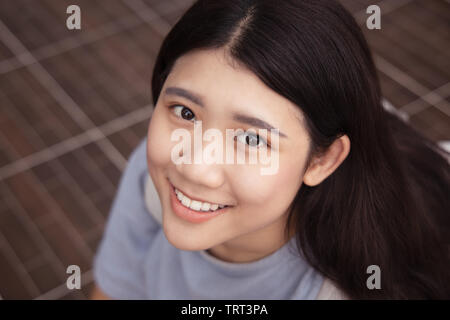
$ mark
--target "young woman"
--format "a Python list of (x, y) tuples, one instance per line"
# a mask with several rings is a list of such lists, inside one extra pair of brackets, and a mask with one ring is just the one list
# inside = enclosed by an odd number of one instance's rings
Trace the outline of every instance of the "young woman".
[[(450, 298), (450, 244), (449, 165), (442, 150), (397, 118), (384, 110), (377, 73), (363, 34), (350, 14), (336, 1), (308, 0), (199, 0), (187, 11), (165, 38), (156, 61), (152, 79), (152, 91), (155, 108), (150, 121), (148, 136), (134, 152), (122, 180), (95, 263), (96, 297), (166, 299), (314, 299), (318, 298), (383, 299)], [(195, 136), (195, 125), (201, 123), (203, 130), (216, 129), (231, 143), (233, 150), (246, 153), (265, 150), (278, 161), (276, 173), (268, 175), (261, 174), (262, 163), (177, 163), (173, 157), (176, 144), (172, 134), (181, 129)], [(244, 129), (230, 138), (224, 134), (229, 129)], [(261, 134), (261, 129), (277, 128), (279, 133)], [(177, 156), (185, 156), (186, 150), (177, 151)]]

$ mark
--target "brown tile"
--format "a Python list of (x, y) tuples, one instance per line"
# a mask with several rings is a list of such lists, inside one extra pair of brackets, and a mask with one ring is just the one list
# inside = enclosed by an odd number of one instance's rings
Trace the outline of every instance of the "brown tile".
[[(0, 133), (8, 142), (13, 149), (15, 154), (10, 154), (7, 156), (17, 159), (16, 153), (20, 157), (24, 157), (33, 153), (36, 152), (36, 148), (32, 145), (26, 136), (21, 127), (18, 126), (13, 119), (12, 119), (3, 112), (0, 112)], [(0, 101), (3, 107), (7, 108), (12, 106), (3, 103), (3, 101)]]
[(88, 252), (83, 253), (80, 248), (80, 244), (78, 243), (78, 239), (72, 238), (66, 227), (57, 222), (52, 222), (45, 226), (40, 226), (41, 231), (49, 244), (63, 264), (66, 268), (70, 265), (78, 265), (80, 268), (82, 273), (90, 269), (92, 256)]
[[(374, 51), (420, 83), (431, 90), (441, 86), (448, 82), (449, 74), (448, 67), (450, 58), (448, 40), (448, 21), (444, 23), (440, 23), (440, 18), (427, 12), (418, 6), (417, 1), (413, 1), (387, 14), (382, 17), (382, 25), (381, 30), (370, 30), (363, 28), (364, 33)], [(430, 41), (436, 45), (431, 45), (426, 43)], [(433, 31), (429, 30), (432, 25), (434, 27)], [(429, 37), (432, 40), (424, 40)], [(430, 1), (422, 1), (423, 2), (430, 3)], [(431, 16), (429, 20), (427, 16)]]
[(0, 61), (2, 61), (10, 58), (14, 56), (13, 55), (6, 45), (1, 41), (0, 42)]
[(77, 151), (70, 153), (68, 153), (58, 158), (58, 159), (67, 171), (68, 173), (86, 194), (92, 193), (96, 191), (102, 187), (96, 180), (93, 175), (88, 172), (85, 168), (85, 166), (90, 166), (90, 163), (82, 163), (74, 156)]
[(96, 194), (91, 196), (91, 198), (95, 206), (99, 211), (105, 219), (105, 223), (106, 221), (107, 216), (108, 217), (114, 197), (114, 195), (108, 195), (104, 194), (101, 190)]
[(36, 175), (37, 181), (38, 179), (40, 183), (44, 184), (49, 181), (53, 179), (57, 176), (57, 172), (54, 167), (54, 166), (51, 165), (51, 162), (45, 162), (41, 164), (32, 168), (32, 172)]
[(116, 166), (111, 163), (107, 163), (109, 164), (104, 165), (101, 170), (111, 182), (114, 186), (118, 186), (119, 182), (119, 180), (122, 174)]
[(360, 12), (366, 9), (369, 5), (374, 4), (376, 4), (380, 1), (372, 1), (362, 0), (364, 1), (358, 0), (339, 0), (340, 3), (349, 11), (353, 14)]
[(77, 198), (71, 189), (71, 187), (59, 181), (59, 184), (54, 184), (49, 191), (53, 199), (61, 209), (56, 214), (64, 215), (70, 222), (78, 232), (82, 235), (91, 231), (97, 227), (97, 223), (92, 219), (91, 214), (81, 203), (82, 201), (86, 201), (86, 199)]
[[(81, 129), (65, 110), (53, 99), (45, 88), (40, 85), (27, 69), (20, 69), (1, 76), (2, 81), (1, 90), (4, 94), (0, 96), (0, 102), (5, 108), (0, 113), (1, 131), (5, 137), (13, 145), (20, 157), (25, 156), (62, 141), (82, 132)], [(8, 157), (15, 160), (17, 157), (8, 153)]]
[(45, 198), (42, 190), (37, 186), (30, 173), (26, 172), (22, 172), (9, 178), (5, 181), (17, 199), (17, 200), (24, 209), (30, 218), (34, 221), (37, 219), (47, 215), (50, 213), (50, 208), (44, 199)]
[(31, 299), (32, 295), (26, 288), (23, 282), (24, 281), (20, 276), (15, 267), (11, 265), (4, 255), (1, 249), (0, 252), (0, 294), (3, 299)]
[(415, 115), (410, 118), (410, 122), (412, 125), (414, 127), (425, 135), (429, 138), (434, 141), (446, 140), (450, 140), (450, 117), (434, 107), (430, 107)]
[(174, 1), (166, 0), (143, 0), (143, 4), (144, 3), (148, 6), (152, 8), (157, 8), (165, 3), (169, 2), (170, 3)]
[[(127, 160), (134, 148), (133, 144), (137, 144), (137, 137), (133, 134), (135, 133), (130, 134), (131, 129), (125, 129), (125, 130), (115, 133), (109, 136), (108, 138), (117, 149), (124, 157)], [(132, 136), (132, 138), (129, 137)]]
[(387, 100), (391, 102), (394, 107), (399, 108), (418, 99), (419, 97), (400, 84), (384, 74), (384, 73), (379, 72), (379, 76), (383, 95)]
[[(89, 198), (94, 199), (96, 194), (101, 193), (105, 195), (105, 197), (109, 198), (113, 195), (118, 184), (121, 174), (120, 170), (108, 159), (104, 153), (99, 147), (97, 143), (91, 143), (84, 147), (75, 153), (84, 152), (91, 162), (82, 164), (86, 169), (92, 177), (96, 177), (96, 182), (100, 187), (95, 190), (93, 198), (90, 193), (88, 194)], [(84, 189), (85, 193), (88, 190)]]
[(175, 25), (185, 12), (186, 12), (187, 8), (181, 8), (179, 9), (174, 11), (170, 13), (165, 13), (161, 15), (164, 20), (168, 22), (171, 26)]
[(24, 264), (28, 261), (42, 254), (42, 250), (37, 245), (35, 239), (31, 236), (31, 232), (26, 228), (24, 224), (11, 209), (10, 209), (0, 215), (0, 233), (4, 236), (11, 247), (20, 260)]
[(97, 143), (91, 143), (83, 147), (83, 149), (92, 160), (92, 161), (96, 163), (97, 166), (101, 167), (111, 161), (105, 156), (105, 155), (103, 151), (100, 148)]
[[(43, 62), (44, 67), (48, 70), (68, 94), (77, 104), (95, 125), (100, 125), (113, 119), (119, 115), (114, 112), (111, 101), (105, 101), (99, 93), (98, 85), (91, 76), (97, 72), (93, 70), (88, 70), (84, 65), (77, 65), (72, 56), (72, 51), (61, 56), (57, 56)], [(80, 49), (83, 55), (85, 49)]]
[(135, 125), (130, 128), (135, 134), (139, 139), (144, 139), (147, 135), (150, 118), (145, 120)]
[(60, 285), (65, 283), (68, 275), (64, 273), (65, 274), (58, 274), (55, 270), (49, 263), (45, 263), (29, 271), (29, 275), (33, 280), (36, 285), (39, 289), (41, 294), (43, 294), (51, 290)]
[(6, 166), (8, 164), (14, 161), (18, 157), (14, 157), (12, 151), (8, 151), (6, 147), (0, 143), (0, 167)]
[[(383, 20), (383, 31), (382, 35), (393, 43), (395, 42), (395, 49), (404, 51), (411, 60), (417, 63), (411, 67), (419, 68), (419, 71), (429, 73), (423, 76), (424, 81), (428, 82), (437, 87), (447, 82), (450, 75), (450, 54), (447, 52), (450, 47), (444, 37), (437, 37), (432, 41), (428, 41), (428, 37), (429, 31), (427, 27), (411, 19), (412, 18), (404, 13), (403, 7), (388, 15)], [(397, 40), (402, 38), (402, 42)]]
[(139, 49), (139, 50), (147, 54), (142, 56), (143, 61), (146, 62), (143, 71), (147, 72), (148, 69), (150, 72), (153, 70), (152, 65), (158, 53), (163, 40), (163, 36), (157, 32), (148, 25), (144, 24), (131, 29), (124, 32), (125, 36), (135, 40), (136, 45)]
[(34, 41), (38, 42), (45, 42), (46, 38), (41, 34), (37, 32), (36, 28), (32, 27), (36, 22), (36, 16), (33, 15), (32, 8), (26, 5), (25, 1), (0, 1), (0, 18), (11, 31), (13, 33), (23, 42), (27, 42), (27, 46), (32, 44), (31, 40), (28, 44), (28, 38), (34, 39)]
[[(446, 21), (448, 25), (448, 18), (450, 14), (450, 6), (446, 3), (442, 1), (417, 0), (416, 3), (436, 19), (438, 19), (442, 21)], [(448, 33), (447, 34), (449, 37)]]
[(405, 50), (399, 46), (397, 40), (394, 41), (376, 32), (371, 32), (367, 37), (373, 51), (374, 52), (414, 79), (425, 87), (431, 90), (441, 86), (446, 83), (448, 79), (443, 76), (431, 67), (423, 63), (421, 58), (419, 59), (413, 54)]
[(90, 191), (90, 189), (81, 186), (84, 192), (89, 198), (91, 193), (96, 192), (100, 190), (104, 191), (106, 194), (110, 194), (115, 188), (114, 179), (111, 183), (111, 178), (107, 176), (110, 172), (105, 169), (109, 166), (114, 166), (110, 159), (101, 151), (100, 157), (92, 158), (90, 157), (88, 152), (86, 152), (85, 148), (81, 148), (72, 152), (76, 161), (76, 163), (81, 169), (77, 170), (88, 176), (89, 176), (92, 183), (99, 187), (94, 190)]
[[(422, 56), (432, 56), (434, 57), (427, 62), (439, 65), (439, 63), (443, 63), (443, 65), (448, 65), (448, 61), (445, 61), (445, 57), (449, 55), (448, 51), (450, 36), (447, 31), (449, 26), (448, 21), (443, 21), (435, 16), (430, 14), (423, 10), (418, 10), (418, 0), (408, 5), (403, 7), (389, 15), (389, 20), (396, 28), (404, 32), (408, 37), (414, 39), (410, 42), (407, 38), (400, 42), (404, 45), (412, 45), (413, 49), (419, 51)], [(434, 19), (428, 19), (428, 16)], [(439, 71), (446, 72), (443, 69)]]
[(91, 249), (93, 252), (97, 252), (98, 249), (103, 236), (103, 234), (104, 226), (102, 229), (92, 235), (88, 241), (88, 244)]
[[(0, 18), (23, 43), (30, 50), (50, 44), (65, 38), (73, 36), (77, 34), (89, 32), (107, 23), (111, 23), (123, 16), (133, 14), (128, 8), (118, 1), (113, 1), (106, 6), (103, 1), (95, 0), (65, 0), (53, 1), (49, 0), (35, 1), (18, 0), (16, 1), (2, 1), (0, 4)], [(69, 16), (66, 12), (67, 7), (72, 4), (77, 4), (81, 10), (81, 30), (69, 30), (66, 26), (66, 21)]]
[[(150, 100), (150, 82), (151, 66), (154, 59), (154, 53), (145, 51), (147, 47), (137, 44), (138, 40), (133, 28), (96, 42), (73, 50), (69, 52), (42, 61), (43, 65), (85, 113), (96, 125), (100, 125), (140, 108)], [(148, 32), (146, 42), (153, 42), (152, 35)]]
[[(91, 54), (100, 56), (102, 59), (98, 62), (103, 64), (104, 70), (110, 71), (112, 75), (116, 74), (117, 61), (128, 61), (121, 67), (120, 74), (121, 78), (110, 82), (108, 86), (112, 89), (116, 87), (123, 90), (112, 90), (110, 94), (114, 96), (116, 101), (122, 101), (122, 96), (128, 99), (136, 93), (145, 93), (148, 88), (149, 75), (151, 71), (149, 62), (154, 58), (153, 52), (147, 50), (147, 48), (139, 45), (139, 41), (134, 35), (136, 29), (142, 29), (143, 25), (130, 29), (97, 42), (90, 47), (92, 49)], [(132, 84), (135, 86), (134, 90), (128, 90), (124, 91), (120, 85), (122, 82)], [(152, 38), (152, 33), (147, 33), (147, 41), (159, 41), (158, 37)], [(125, 107), (129, 111), (136, 109), (130, 106), (125, 105), (121, 107)]]

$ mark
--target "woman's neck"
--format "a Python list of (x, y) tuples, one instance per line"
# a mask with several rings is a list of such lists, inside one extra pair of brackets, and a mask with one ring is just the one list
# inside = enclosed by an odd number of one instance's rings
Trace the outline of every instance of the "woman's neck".
[(295, 234), (294, 230), (291, 229), (287, 239), (284, 230), (286, 223), (286, 217), (283, 216), (283, 218), (267, 227), (231, 240), (208, 249), (207, 252), (218, 259), (228, 262), (239, 263), (245, 263), (257, 261), (273, 253), (285, 245)]

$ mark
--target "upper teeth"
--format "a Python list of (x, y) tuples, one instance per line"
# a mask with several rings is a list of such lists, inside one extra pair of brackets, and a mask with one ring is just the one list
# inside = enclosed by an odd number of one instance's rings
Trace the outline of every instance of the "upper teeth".
[(196, 211), (215, 211), (222, 208), (226, 207), (226, 205), (216, 204), (194, 200), (191, 199), (186, 196), (180, 191), (176, 189), (175, 188), (175, 192), (177, 196), (177, 197), (184, 206)]

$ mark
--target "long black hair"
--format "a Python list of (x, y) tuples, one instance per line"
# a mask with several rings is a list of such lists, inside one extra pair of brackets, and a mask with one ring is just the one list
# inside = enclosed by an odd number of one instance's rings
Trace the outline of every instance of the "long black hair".
[[(310, 264), (323, 275), (331, 279), (349, 298), (450, 298), (450, 239), (449, 171), (448, 154), (408, 125), (383, 109), (378, 76), (366, 40), (351, 14), (336, 1), (326, 0), (199, 0), (188, 9), (164, 39), (154, 67), (152, 82), (153, 101), (156, 106), (161, 89), (176, 59), (192, 50), (224, 48), (231, 60), (252, 71), (270, 88), (299, 107), (305, 116), (311, 141), (310, 158), (327, 150), (334, 140), (345, 134), (351, 141), (351, 152), (337, 170), (315, 188), (303, 184), (291, 205), (286, 231), (294, 226), (298, 244)], [(378, 265), (381, 271), (381, 289), (369, 290), (366, 284), (369, 265)]]

